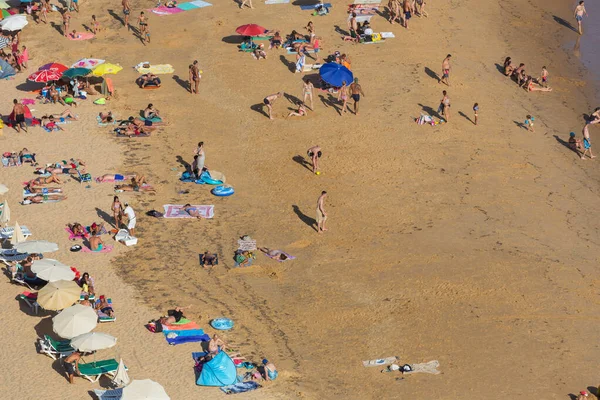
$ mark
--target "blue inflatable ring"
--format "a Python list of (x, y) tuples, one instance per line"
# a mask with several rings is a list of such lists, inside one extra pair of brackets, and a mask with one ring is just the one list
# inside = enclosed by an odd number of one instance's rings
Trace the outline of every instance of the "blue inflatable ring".
[(222, 318), (218, 318), (211, 320), (210, 324), (214, 329), (221, 330), (229, 330), (233, 328), (234, 324), (234, 322), (230, 319), (229, 318), (221, 317)]
[(224, 186), (220, 185), (222, 186), (217, 186), (211, 190), (213, 195), (223, 197), (230, 196), (235, 193), (233, 187), (229, 186)]

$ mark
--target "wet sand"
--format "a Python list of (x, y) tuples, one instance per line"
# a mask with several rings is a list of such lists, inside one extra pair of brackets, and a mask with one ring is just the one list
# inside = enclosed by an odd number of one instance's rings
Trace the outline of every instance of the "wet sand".
[[(137, 210), (140, 242), (134, 248), (96, 257), (69, 253), (63, 225), (73, 219), (88, 221), (110, 210), (111, 185), (93, 185), (91, 190), (69, 182), (68, 202), (20, 209), (16, 185), (31, 175), (27, 169), (3, 170), (15, 219), (35, 229), (36, 239), (57, 237), (62, 249), (52, 257), (90, 271), (100, 287), (116, 301), (119, 317), (115, 324), (96, 328), (119, 337), (117, 352), (129, 364), (132, 378), (159, 380), (174, 400), (223, 395), (217, 389), (196, 387), (190, 354), (200, 345), (167, 346), (163, 338), (146, 332), (142, 324), (176, 305), (194, 305), (190, 317), (212, 334), (207, 321), (222, 314), (235, 320), (236, 328), (224, 335), (250, 360), (271, 359), (281, 372), (279, 380), (243, 398), (438, 398), (442, 399), (529, 398), (533, 392), (546, 399), (561, 399), (597, 382), (595, 316), (597, 312), (596, 273), (598, 256), (598, 177), (596, 161), (582, 161), (564, 145), (570, 131), (580, 132), (588, 105), (585, 72), (577, 59), (561, 50), (566, 34), (553, 15), (568, 19), (573, 11), (563, 5), (466, 1), (428, 4), (429, 19), (412, 18), (409, 31), (375, 16), (375, 30), (393, 31), (397, 37), (377, 46), (344, 44), (331, 26), (345, 27), (345, 8), (336, 3), (330, 16), (313, 19), (327, 55), (336, 50), (347, 53), (366, 94), (361, 103), (361, 116), (339, 115), (339, 106), (317, 91), (315, 112), (302, 119), (283, 120), (301, 90), (300, 77), (287, 70), (294, 57), (273, 50), (264, 62), (236, 52), (234, 28), (249, 21), (286, 32), (303, 27), (311, 16), (290, 5), (255, 4), (256, 10), (238, 11), (231, 2), (167, 17), (149, 16), (153, 42), (145, 48), (112, 18), (102, 17), (101, 23), (112, 28), (90, 43), (60, 41), (52, 51), (40, 48), (49, 27), (32, 27), (23, 34), (37, 65), (93, 55), (130, 67), (142, 61), (174, 64), (176, 77), (164, 76), (161, 90), (141, 91), (132, 83), (137, 74), (127, 67), (113, 78), (119, 95), (105, 109), (86, 104), (77, 110), (87, 122), (68, 124), (78, 134), (47, 134), (38, 130), (27, 137), (4, 131), (2, 148), (38, 147), (49, 158), (76, 155), (90, 160), (94, 176), (107, 172), (143, 172), (157, 189), (156, 195), (122, 195)], [(80, 379), (69, 387), (55, 362), (34, 353), (33, 340), (48, 329), (47, 321), (19, 312), (13, 298), (22, 288), (5, 285), (0, 298), (14, 313), (1, 331), (16, 341), (15, 349), (25, 356), (3, 367), (24, 370), (47, 385), (47, 398), (85, 398), (92, 385)], [(94, 114), (109, 108), (124, 118), (150, 102), (154, 103), (170, 124), (164, 131), (146, 139), (116, 140), (90, 122)], [(190, 162), (196, 142), (206, 142), (206, 166), (224, 172), (237, 194), (228, 198), (213, 197), (206, 186), (179, 183), (177, 177), (185, 169), (178, 157)], [(442, 58), (453, 53), (451, 122), (436, 128), (413, 123), (422, 110), (436, 109), (444, 87), (436, 82)], [(548, 65), (553, 93), (525, 93), (496, 69), (506, 56), (527, 64), (533, 74)], [(397, 376), (362, 367), (361, 360), (398, 355), (404, 364), (440, 360), (442, 375), (415, 374), (397, 382)], [(255, 267), (232, 269), (236, 238), (248, 233), (262, 246), (284, 250), (298, 259), (280, 264), (258, 253)], [(156, 220), (143, 214), (166, 203), (215, 204), (214, 220)], [(181, 85), (191, 60), (198, 59), (204, 72), (198, 97), (185, 92)], [(329, 231), (319, 236), (313, 228), (317, 196), (328, 190)], [(301, 162), (307, 148), (317, 143), (323, 148), (322, 175), (314, 177)], [(17, 376), (5, 385), (7, 398), (34, 398), (39, 389), (26, 386), (27, 377)], [(275, 122), (256, 110), (264, 96), (281, 90), (290, 95), (275, 104)], [(209, 273), (198, 266), (198, 252), (217, 251), (222, 263)], [(536, 133), (530, 133), (518, 126), (529, 113), (536, 117)], [(480, 103), (480, 126), (471, 124), (473, 102)], [(1, 90), (17, 97), (16, 81), (2, 82)], [(94, 4), (82, 3), (85, 16)], [(598, 134), (598, 126), (592, 127), (592, 141)], [(75, 17), (73, 26), (89, 18)]]

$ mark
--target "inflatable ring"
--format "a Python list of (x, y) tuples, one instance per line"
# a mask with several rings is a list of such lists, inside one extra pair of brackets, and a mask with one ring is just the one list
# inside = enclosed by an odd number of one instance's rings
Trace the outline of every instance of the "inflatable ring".
[(221, 330), (229, 330), (233, 328), (234, 324), (234, 322), (230, 319), (229, 318), (221, 317), (222, 318), (218, 318), (211, 320), (210, 324), (214, 329)]
[(220, 185), (212, 189), (211, 193), (216, 196), (223, 197), (230, 196), (235, 193), (234, 192), (234, 188), (230, 186)]

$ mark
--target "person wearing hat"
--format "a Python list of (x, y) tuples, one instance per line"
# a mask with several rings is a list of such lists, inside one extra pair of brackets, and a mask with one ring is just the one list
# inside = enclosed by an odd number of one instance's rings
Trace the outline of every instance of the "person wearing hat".
[(270, 362), (269, 362), (266, 358), (262, 360), (262, 362), (264, 370), (264, 379), (268, 381), (272, 381), (276, 379), (278, 376), (278, 372), (274, 364)]
[(359, 107), (360, 96), (363, 95), (364, 97), (364, 93), (359, 83), (358, 78), (354, 78), (354, 82), (349, 86), (351, 96), (354, 101), (354, 105), (353, 106), (355, 115), (358, 115)]
[(582, 146), (582, 142), (581, 140), (576, 138), (576, 136), (575, 132), (570, 132), (570, 136), (568, 141), (569, 145), (570, 148), (574, 151), (579, 154), (579, 150), (581, 150)]
[(131, 236), (135, 236), (136, 217), (135, 213), (131, 206), (127, 203), (125, 203), (125, 208), (123, 212), (123, 215), (127, 217), (128, 221), (127, 228)]
[(577, 400), (587, 400), (589, 397), (589, 393), (587, 391), (583, 390), (581, 390), (577, 398)]

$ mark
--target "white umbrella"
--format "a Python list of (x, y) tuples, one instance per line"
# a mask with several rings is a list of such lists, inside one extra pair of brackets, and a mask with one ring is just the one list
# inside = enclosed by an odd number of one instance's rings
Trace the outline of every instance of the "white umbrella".
[(22, 253), (44, 253), (53, 252), (58, 250), (58, 244), (42, 240), (36, 241), (30, 241), (18, 244), (15, 246), (16, 250)]
[(60, 280), (62, 281), (50, 282), (43, 287), (38, 293), (37, 301), (40, 306), (48, 310), (61, 310), (70, 306), (77, 302), (80, 299), (81, 289), (74, 281), (70, 281)]
[(101, 64), (105, 63), (105, 60), (100, 59), (88, 58), (83, 58), (74, 63), (71, 67), (72, 68), (83, 68), (92, 69)]
[(75, 273), (67, 266), (63, 264), (56, 260), (50, 259), (42, 259), (40, 260), (35, 260), (32, 265), (31, 270), (41, 279), (45, 280), (49, 282), (54, 282), (60, 280), (64, 280), (69, 281), (75, 279)]
[(26, 239), (18, 222), (15, 222), (15, 225), (13, 233), (10, 241), (13, 246), (17, 245), (21, 243), (24, 243)]
[(80, 335), (88, 333), (96, 327), (98, 318), (97, 314), (92, 307), (86, 306), (80, 304), (76, 304), (63, 310), (59, 314), (52, 318), (54, 332), (66, 339), (70, 339)]
[(28, 23), (26, 17), (22, 14), (18, 14), (16, 15), (12, 15), (7, 17), (0, 21), (0, 29), (8, 31), (15, 31), (23, 29)]
[(9, 190), (9, 189), (6, 185), (2, 184), (0, 184), (0, 195), (2, 195), (8, 192)]
[(123, 394), (121, 398), (123, 400), (170, 400), (170, 398), (160, 384), (149, 379), (144, 380), (135, 380), (123, 389)]
[(0, 224), (6, 224), (10, 221), (11, 212), (7, 201), (5, 200), (2, 207), (0, 217)]
[(85, 352), (90, 352), (98, 350), (105, 349), (112, 347), (116, 344), (117, 338), (107, 334), (98, 332), (90, 332), (88, 333), (82, 334), (72, 339), (70, 343), (72, 347), (80, 351)]
[(119, 364), (119, 366), (116, 372), (115, 376), (112, 381), (116, 386), (123, 386), (128, 385), (131, 381), (129, 377), (126, 369), (122, 359), (120, 359)]

